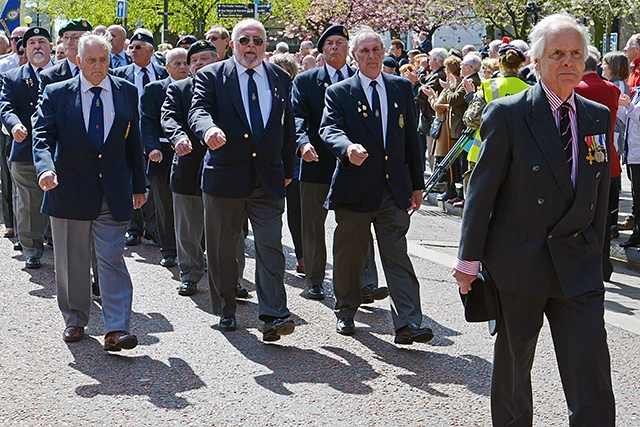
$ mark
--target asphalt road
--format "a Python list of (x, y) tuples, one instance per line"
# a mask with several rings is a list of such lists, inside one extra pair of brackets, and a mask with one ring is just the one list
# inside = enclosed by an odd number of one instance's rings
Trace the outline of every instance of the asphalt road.
[[(147, 243), (125, 250), (134, 285), (132, 332), (137, 334), (141, 343), (136, 349), (116, 355), (102, 351), (103, 329), (98, 300), (94, 304), (86, 340), (68, 345), (60, 339), (64, 324), (56, 304), (52, 250), (47, 249), (41, 270), (25, 270), (23, 255), (12, 250), (11, 239), (0, 240), (0, 329), (3, 333), (0, 348), (0, 423), (4, 426), (350, 426), (490, 426), (489, 393), (493, 339), (483, 324), (465, 324), (455, 284), (450, 277), (451, 260), (455, 255), (461, 219), (441, 212), (437, 207), (425, 205), (412, 219), (408, 248), (421, 285), (423, 324), (433, 328), (436, 337), (429, 343), (405, 347), (395, 346), (388, 299), (363, 308), (356, 317), (357, 334), (351, 338), (336, 334), (330, 269), (324, 286), (329, 297), (321, 302), (304, 299), (304, 282), (296, 272), (292, 244), (286, 225), (283, 239), (287, 256), (286, 289), (297, 330), (273, 345), (262, 343), (253, 282), (254, 266), (251, 237), (245, 247), (249, 255), (243, 283), (251, 292), (251, 299), (238, 305), (238, 331), (225, 334), (212, 327), (219, 319), (212, 315), (206, 281), (202, 281), (195, 297), (179, 297), (175, 289), (179, 283), (177, 268), (160, 268), (160, 249)], [(640, 426), (638, 402), (640, 331), (640, 272), (632, 264), (616, 263), (613, 280), (607, 287), (606, 316), (619, 426)], [(543, 327), (533, 370), (535, 426), (568, 426), (567, 413), (548, 328)], [(332, 213), (327, 241), (331, 249)]]

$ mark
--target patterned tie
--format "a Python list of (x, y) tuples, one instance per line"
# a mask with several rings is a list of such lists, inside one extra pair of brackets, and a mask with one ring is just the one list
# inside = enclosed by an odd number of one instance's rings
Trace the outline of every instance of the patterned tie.
[(90, 110), (88, 134), (91, 144), (97, 148), (102, 147), (104, 140), (104, 132), (103, 125), (104, 127), (103, 107), (100, 95), (102, 88), (100, 87), (93, 87), (89, 90), (94, 94)]
[(337, 82), (344, 80), (344, 76), (341, 70), (336, 70)]
[(264, 128), (262, 116), (260, 108), (259, 98), (256, 83), (253, 77), (255, 70), (249, 69), (245, 71), (249, 75), (248, 83), (249, 107), (251, 127), (255, 142), (258, 142), (261, 138), (264, 131)]
[(78, 75), (79, 71), (79, 67), (76, 66), (73, 70), (72, 74), (74, 77)]
[(113, 58), (113, 67), (114, 69), (120, 67), (122, 63), (121, 64), (121, 59), (120, 55), (114, 55)]
[(560, 119), (559, 128), (564, 151), (566, 156), (568, 166), (570, 171), (572, 170), (572, 166), (573, 160), (572, 134), (570, 118), (570, 112), (571, 108), (570, 104), (566, 103), (561, 104), (560, 111)]
[(150, 79), (149, 77), (147, 68), (144, 67), (140, 69), (143, 73), (144, 74), (142, 79), (143, 87), (150, 83)]
[(36, 75), (39, 82), (41, 80), (40, 75), (40, 74), (43, 70), (42, 66), (41, 68), (40, 66), (36, 71)]
[(372, 103), (371, 108), (376, 120), (379, 127), (380, 135), (382, 135), (382, 120), (381, 113), (380, 100), (379, 95), (376, 88), (378, 82), (374, 80), (370, 82), (370, 86), (372, 90)]

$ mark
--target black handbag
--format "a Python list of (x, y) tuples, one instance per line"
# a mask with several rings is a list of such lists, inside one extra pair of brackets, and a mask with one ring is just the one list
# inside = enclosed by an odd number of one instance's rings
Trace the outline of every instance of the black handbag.
[(434, 139), (438, 139), (440, 135), (444, 121), (438, 121), (438, 120), (434, 118), (429, 131), (429, 135)]
[(470, 291), (466, 294), (460, 294), (461, 299), (465, 310), (465, 320), (468, 322), (488, 322), (489, 331), (492, 336), (497, 333), (501, 317), (500, 308), (500, 304), (496, 287), (487, 271), (483, 270), (478, 273), (477, 279), (472, 282)]

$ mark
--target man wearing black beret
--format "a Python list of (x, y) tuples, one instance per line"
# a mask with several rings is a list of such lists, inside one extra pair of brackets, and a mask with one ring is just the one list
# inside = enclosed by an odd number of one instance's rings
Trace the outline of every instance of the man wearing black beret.
[[(328, 193), (336, 162), (335, 156), (327, 149), (318, 132), (324, 107), (324, 95), (327, 87), (353, 75), (356, 71), (347, 65), (348, 42), (349, 36), (346, 28), (341, 25), (332, 25), (319, 37), (317, 47), (319, 52), (324, 54), (326, 59), (325, 65), (300, 74), (294, 79), (292, 101), (296, 125), (297, 143), (297, 154), (303, 161), (301, 165), (300, 188), (302, 216), (302, 238), (305, 267), (305, 280), (309, 299), (324, 299), (323, 285), (326, 265), (325, 222), (328, 211), (323, 206)], [(370, 303), (374, 300), (387, 298), (388, 288), (378, 288), (373, 251), (371, 250), (362, 276), (363, 290), (363, 303)]]

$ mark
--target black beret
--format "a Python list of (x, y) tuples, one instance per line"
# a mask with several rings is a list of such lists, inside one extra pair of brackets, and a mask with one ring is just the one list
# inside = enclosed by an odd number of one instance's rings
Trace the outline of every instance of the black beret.
[(23, 39), (21, 38), (17, 41), (16, 46), (16, 52), (14, 53), (18, 53), (18, 52), (22, 46), (23, 44)]
[(398, 65), (396, 60), (390, 56), (386, 56), (382, 61), (383, 66), (391, 68), (397, 68)]
[(40, 36), (44, 37), (49, 41), (51, 42), (51, 36), (47, 30), (45, 28), (41, 27), (31, 27), (24, 33), (23, 38), (23, 46), (26, 47), (28, 39), (34, 36)]
[(204, 51), (209, 51), (218, 52), (214, 44), (206, 40), (200, 40), (193, 43), (189, 48), (187, 52), (187, 63), (190, 64), (191, 56), (197, 53)]
[(155, 47), (155, 45), (153, 37), (141, 32), (137, 32), (139, 33), (135, 33), (130, 39), (130, 42), (137, 41), (142, 41), (150, 44)]
[(182, 44), (186, 44), (191, 45), (197, 41), (197, 39), (192, 35), (182, 35), (176, 45), (177, 47), (181, 47)]
[(449, 55), (458, 57), (459, 59), (463, 59), (464, 56), (463, 55), (459, 50), (455, 49), (451, 49), (449, 52)]
[(328, 37), (336, 35), (344, 37), (348, 40), (349, 36), (347, 29), (343, 25), (335, 24), (326, 29), (320, 37), (317, 44), (317, 48), (320, 53), (323, 53), (323, 45), (325, 41)]
[(90, 22), (84, 19), (79, 18), (73, 19), (68, 21), (65, 25), (60, 28), (57, 34), (62, 37), (64, 32), (69, 31), (90, 31), (94, 29)]
[(507, 53), (508, 50), (514, 50), (518, 55), (523, 62), (527, 59), (521, 49), (514, 45), (510, 44), (502, 44), (498, 51), (498, 53), (500, 56)]

